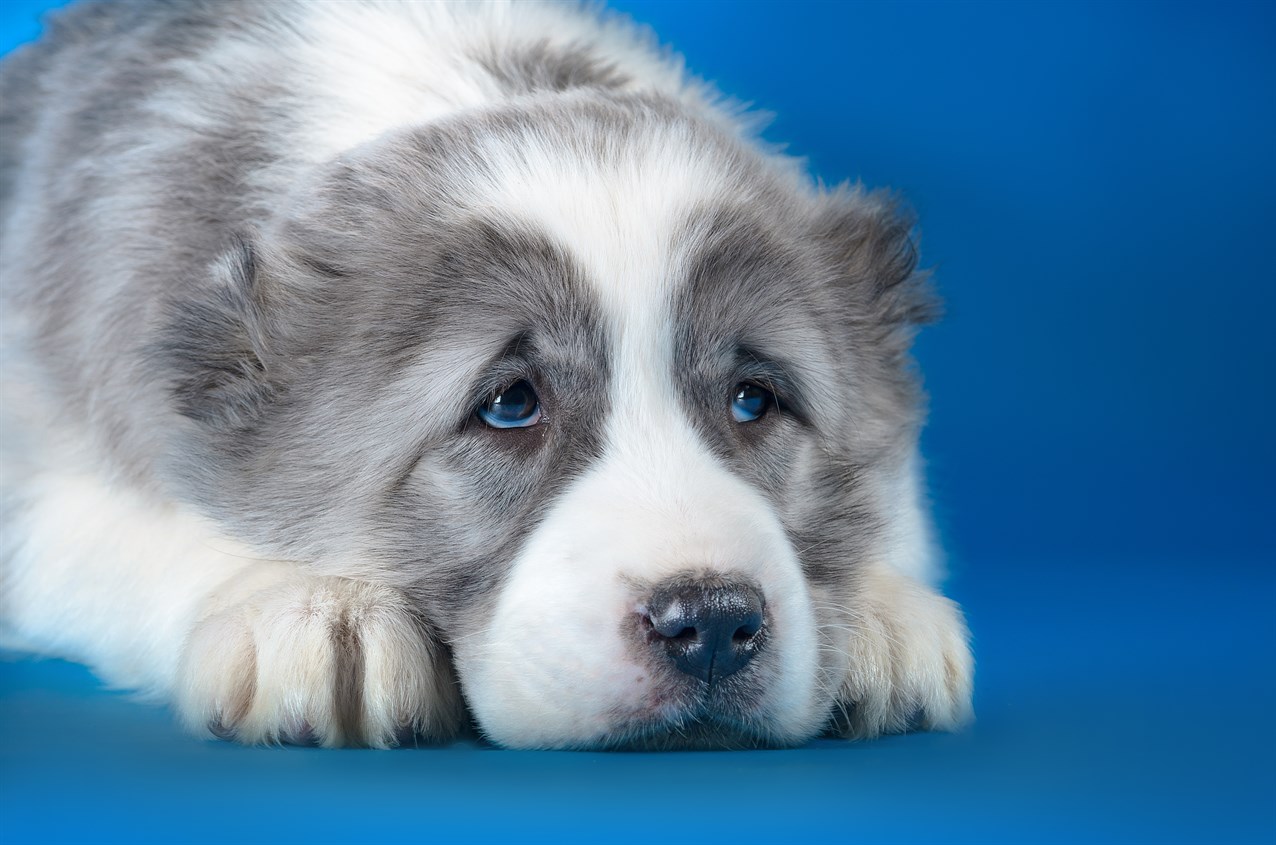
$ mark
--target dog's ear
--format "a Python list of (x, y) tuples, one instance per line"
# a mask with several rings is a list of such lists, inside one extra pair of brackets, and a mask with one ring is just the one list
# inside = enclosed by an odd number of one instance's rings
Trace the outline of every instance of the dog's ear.
[(268, 329), (268, 278), (259, 251), (248, 238), (237, 238), (212, 265), (210, 277), (168, 304), (164, 331), (154, 353), (168, 372), (172, 396), (181, 414), (209, 428), (223, 432), (243, 431), (253, 426), (275, 392), (278, 374), (271, 371), (271, 342)]
[(917, 270), (918, 256), (914, 235), (915, 216), (897, 198), (886, 192), (866, 192), (858, 188), (843, 188), (824, 195), (817, 217), (817, 236), (828, 252), (850, 310), (855, 331), (893, 350), (906, 351), (918, 326), (935, 321), (940, 313), (939, 303), (929, 284), (929, 273)]

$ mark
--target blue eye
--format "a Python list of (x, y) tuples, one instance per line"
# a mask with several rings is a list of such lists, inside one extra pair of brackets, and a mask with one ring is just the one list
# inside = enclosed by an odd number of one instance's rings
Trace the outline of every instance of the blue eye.
[(525, 380), (520, 380), (499, 392), (486, 401), (476, 411), (481, 420), (493, 428), (501, 429), (529, 427), (536, 424), (542, 417), (538, 398), (532, 386)]
[(754, 421), (763, 417), (775, 402), (775, 397), (771, 392), (755, 384), (745, 382), (736, 386), (734, 396), (731, 403), (732, 416), (737, 423), (745, 423)]

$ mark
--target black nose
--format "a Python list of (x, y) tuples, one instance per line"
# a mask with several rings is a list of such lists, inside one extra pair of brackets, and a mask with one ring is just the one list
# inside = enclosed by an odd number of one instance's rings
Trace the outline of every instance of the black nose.
[(683, 581), (657, 589), (648, 603), (648, 615), (657, 645), (680, 671), (711, 684), (740, 670), (760, 651), (763, 644), (764, 602), (759, 590), (745, 585), (730, 583), (704, 583)]

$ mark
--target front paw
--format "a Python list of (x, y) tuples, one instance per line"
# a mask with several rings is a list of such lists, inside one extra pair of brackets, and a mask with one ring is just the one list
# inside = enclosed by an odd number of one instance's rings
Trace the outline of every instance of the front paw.
[(848, 651), (849, 667), (835, 712), (834, 732), (848, 738), (866, 738), (911, 730), (956, 730), (972, 720), (973, 660), (969, 646), (969, 634), (962, 613), (954, 602), (909, 578), (891, 573), (875, 573), (865, 578), (858, 617), (852, 621)]
[(454, 734), (461, 721), (462, 707), (447, 660), (399, 592), (386, 587), (339, 578), (295, 576), (210, 615), (194, 628), (187, 642), (177, 686), (177, 704), (182, 719), (193, 732), (251, 743), (312, 742), (325, 746), (361, 745), (386, 748), (419, 736), (436, 741)]

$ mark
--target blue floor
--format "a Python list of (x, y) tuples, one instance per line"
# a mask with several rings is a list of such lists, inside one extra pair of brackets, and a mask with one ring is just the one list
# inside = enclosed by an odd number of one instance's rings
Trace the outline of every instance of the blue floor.
[[(861, 744), (826, 742), (787, 752), (663, 754), (511, 753), (472, 745), (394, 752), (248, 749), (187, 739), (164, 712), (101, 689), (85, 669), (60, 662), (0, 661), (0, 844), (90, 842), (670, 842), (1276, 843), (1276, 329), (1276, 95), (1276, 5), (1269, 0), (1000, 2), (687, 2), (612, 0), (686, 54), (689, 66), (778, 117), (766, 137), (785, 142), (823, 178), (899, 188), (920, 213), (923, 264), (932, 267), (948, 313), (917, 342), (933, 413), (924, 444), (955, 596), (969, 612), (978, 662), (975, 727), (963, 735), (914, 735)], [(39, 32), (32, 13), (59, 0), (0, 1), (0, 54)]]
[(185, 738), (163, 711), (102, 690), (85, 669), (58, 661), (0, 663), (0, 831), (5, 842), (394, 842), (398, 841), (691, 842), (1029, 842), (1268, 843), (1276, 836), (1276, 747), (1270, 726), (1276, 707), (1276, 638), (1272, 618), (1273, 576), (1240, 582), (1221, 566), (1209, 577), (1193, 564), (1125, 566), (1121, 560), (1032, 566), (994, 589), (965, 594), (980, 653), (976, 726), (964, 735), (911, 735), (858, 744), (824, 740), (793, 751), (659, 754), (506, 752), (463, 742), (451, 747), (388, 752), (246, 748)]

